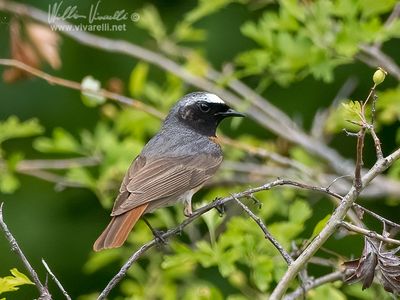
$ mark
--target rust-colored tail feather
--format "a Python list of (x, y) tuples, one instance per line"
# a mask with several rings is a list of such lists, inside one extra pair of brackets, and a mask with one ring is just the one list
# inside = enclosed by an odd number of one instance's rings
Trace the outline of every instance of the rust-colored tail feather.
[(147, 203), (146, 203), (127, 212), (123, 214), (113, 217), (111, 221), (103, 232), (96, 241), (93, 246), (93, 251), (99, 251), (104, 249), (115, 248), (122, 246), (136, 222), (141, 217), (148, 205)]

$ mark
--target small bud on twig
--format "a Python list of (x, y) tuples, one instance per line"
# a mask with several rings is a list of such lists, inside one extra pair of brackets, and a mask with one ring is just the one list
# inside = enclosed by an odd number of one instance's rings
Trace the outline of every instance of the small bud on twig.
[(373, 76), (373, 80), (375, 85), (379, 85), (380, 84), (384, 81), (387, 74), (387, 73), (383, 68), (379, 67), (378, 68), (375, 72)]

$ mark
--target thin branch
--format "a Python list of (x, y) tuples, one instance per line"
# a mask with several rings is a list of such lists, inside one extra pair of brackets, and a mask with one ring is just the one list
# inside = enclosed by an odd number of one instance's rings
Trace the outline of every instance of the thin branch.
[(354, 203), (353, 206), (362, 210), (368, 214), (374, 217), (379, 220), (383, 223), (385, 223), (393, 227), (400, 228), (400, 224), (398, 224), (381, 216), (370, 210), (358, 204)]
[(385, 69), (390, 74), (400, 81), (400, 68), (393, 59), (384, 53), (383, 53), (381, 49), (373, 46), (361, 45), (360, 48), (360, 53), (356, 55), (356, 58), (366, 64), (374, 68), (379, 66)]
[(362, 188), (361, 169), (362, 171), (363, 161), (363, 152), (364, 146), (365, 134), (366, 130), (363, 126), (358, 133), (357, 142), (356, 159), (356, 163), (354, 181), (354, 186), (358, 192), (360, 192)]
[(133, 107), (136, 109), (146, 112), (155, 117), (161, 119), (165, 116), (163, 114), (151, 106), (145, 104), (129, 97), (128, 97), (102, 89), (98, 91), (89, 90), (82, 87), (80, 83), (51, 75), (42, 71), (32, 67), (17, 60), (11, 59), (0, 59), (0, 65), (4, 65), (21, 69), (35, 76), (43, 79), (50, 83), (55, 84), (83, 92), (87, 92), (107, 98), (115, 100)]
[[(277, 300), (282, 298), (290, 283), (309, 260), (320, 248), (330, 236), (334, 233), (359, 195), (360, 191), (353, 186), (348, 193), (343, 199), (332, 215), (325, 226), (309, 245), (301, 254), (290, 266), (270, 296), (270, 300)], [(377, 161), (373, 167), (362, 177), (362, 181), (361, 190), (379, 174), (383, 172), (393, 164), (400, 156), (400, 148), (390, 155)]]
[(0, 205), (0, 226), (4, 233), (6, 238), (10, 244), (11, 250), (15, 252), (20, 258), (26, 269), (28, 271), (40, 294), (40, 298), (44, 300), (51, 300), (52, 298), (49, 292), (47, 287), (42, 284), (36, 272), (31, 265), (22, 251), (16, 240), (8, 228), (8, 227), (4, 221), (3, 216), (3, 202)]
[(391, 238), (385, 237), (379, 234), (374, 231), (371, 231), (357, 226), (347, 222), (343, 221), (340, 224), (340, 225), (350, 231), (356, 232), (368, 237), (372, 238), (377, 239), (386, 243), (396, 245), (400, 245), (400, 241)]
[(238, 203), (241, 207), (257, 224), (260, 227), (264, 234), (265, 238), (269, 240), (280, 253), (287, 263), (289, 266), (293, 261), (292, 257), (289, 254), (272, 235), (268, 230), (266, 226), (259, 217), (254, 214), (251, 210), (236, 197), (232, 194), (233, 199)]
[(16, 171), (28, 171), (46, 169), (67, 169), (77, 167), (82, 167), (97, 166), (100, 162), (100, 158), (94, 157), (78, 157), (80, 158), (58, 159), (47, 159), (27, 160), (23, 160), (18, 163), (16, 167)]
[(344, 273), (340, 271), (336, 271), (313, 280), (308, 283), (306, 283), (304, 287), (301, 287), (297, 289), (293, 292), (287, 295), (284, 299), (285, 300), (293, 300), (297, 299), (302, 296), (309, 291), (315, 288), (330, 282), (334, 282), (339, 280), (343, 281), (344, 277)]
[(46, 263), (44, 259), (42, 259), (42, 263), (50, 276), (59, 288), (67, 300), (71, 300), (71, 298), (64, 288), (60, 282), (51, 270), (47, 263)]
[[(399, 18), (400, 14), (400, 3), (397, 3), (389, 16), (385, 22), (384, 26), (387, 28), (391, 26), (394, 22), (395, 20)], [(381, 48), (383, 42), (379, 41), (372, 46), (376, 48)]]
[(309, 176), (312, 176), (312, 170), (303, 164), (299, 162), (286, 157), (282, 156), (277, 153), (271, 152), (263, 148), (256, 147), (246, 144), (240, 143), (227, 137), (219, 137), (219, 139), (224, 145), (228, 145), (246, 151), (246, 152), (257, 156), (262, 158), (269, 159), (283, 166), (288, 166), (301, 172)]
[(37, 169), (39, 170), (33, 170), (19, 171), (20, 173), (41, 179), (45, 181), (51, 182), (56, 184), (56, 189), (63, 189), (64, 187), (68, 187), (81, 188), (86, 186), (80, 182), (76, 181), (73, 181), (63, 176), (58, 175), (52, 172), (47, 171)]

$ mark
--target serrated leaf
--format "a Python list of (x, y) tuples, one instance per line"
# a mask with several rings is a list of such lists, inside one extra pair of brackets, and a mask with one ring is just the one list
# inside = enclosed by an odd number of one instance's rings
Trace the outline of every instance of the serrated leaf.
[(166, 31), (165, 26), (162, 21), (159, 13), (157, 9), (152, 5), (148, 5), (140, 11), (140, 22), (137, 22), (137, 26), (138, 26), (144, 29), (149, 32), (149, 33), (157, 42), (161, 42), (166, 36)]
[(10, 270), (12, 276), (0, 277), (0, 294), (7, 292), (15, 291), (19, 289), (19, 286), (29, 284), (33, 284), (33, 283), (27, 276), (20, 272), (15, 268), (14, 268)]
[(0, 122), (0, 144), (6, 140), (15, 138), (19, 138), (32, 136), (37, 135), (43, 133), (44, 129), (39, 123), (38, 119), (30, 119), (26, 121), (20, 121), (18, 117), (14, 116), (10, 116), (4, 121)]

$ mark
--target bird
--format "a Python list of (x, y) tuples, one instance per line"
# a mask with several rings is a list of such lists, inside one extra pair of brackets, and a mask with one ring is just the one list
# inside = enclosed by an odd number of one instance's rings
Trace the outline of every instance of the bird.
[(216, 136), (216, 130), (220, 122), (227, 117), (244, 117), (245, 115), (232, 109), (217, 95), (206, 92), (194, 92), (184, 96), (172, 107), (164, 121), (160, 130), (145, 146), (129, 167), (122, 182), (111, 213), (111, 221), (92, 246), (94, 251), (119, 247), (123, 245), (136, 222), (145, 214), (150, 213), (159, 208), (170, 206), (182, 201), (184, 205), (184, 215), (188, 217), (192, 215), (192, 197), (217, 171), (223, 159), (223, 155), (221, 147)]

